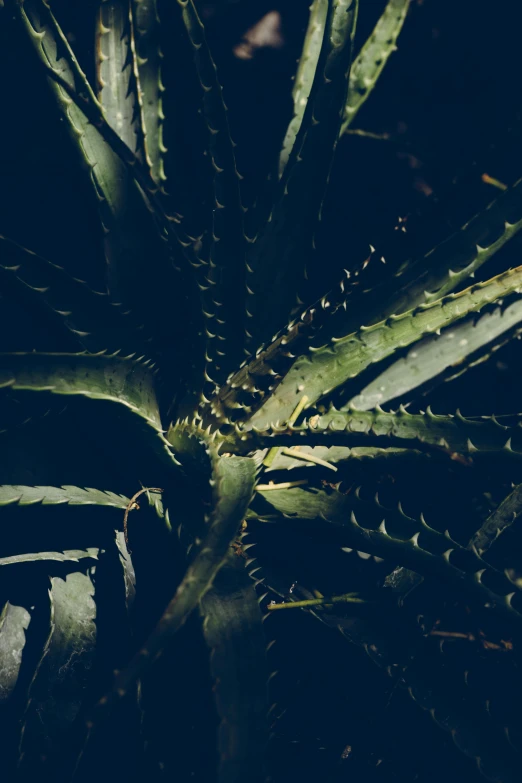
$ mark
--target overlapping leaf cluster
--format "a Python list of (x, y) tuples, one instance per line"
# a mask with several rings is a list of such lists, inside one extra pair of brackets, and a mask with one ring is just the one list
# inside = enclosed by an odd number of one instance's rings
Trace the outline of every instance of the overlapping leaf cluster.
[[(0, 270), (3, 289), (62, 337), (47, 350), (0, 354), (1, 425), (4, 442), (0, 494), (5, 542), (1, 554), (0, 707), (12, 778), (88, 779), (110, 746), (138, 738), (126, 762), (138, 779), (189, 779), (199, 761), (176, 767), (194, 715), (185, 713), (191, 689), (172, 673), (190, 644), (205, 641), (209, 652), (214, 708), (202, 698), (200, 708), (214, 715), (215, 779), (225, 783), (269, 780), (269, 662), (270, 622), (262, 624), (274, 602), (295, 603), (341, 633), (408, 689), (487, 778), (502, 783), (519, 780), (522, 720), (497, 680), (489, 651), (505, 649), (515, 688), (522, 612), (520, 558), (505, 542), (516, 528), (521, 503), (522, 415), (472, 417), (407, 411), (410, 399), (482, 361), (522, 331), (522, 266), (483, 281), (480, 268), (522, 228), (522, 180), (426, 255), (384, 267), (377, 285), (366, 262), (318, 299), (307, 272), (321, 261), (314, 241), (339, 138), (351, 125), (393, 50), (409, 9), (410, 0), (391, 0), (362, 50), (354, 52), (358, 0), (314, 0), (294, 88), (295, 113), (260, 199), (246, 210), (221, 84), (194, 0), (101, 0), (96, 4), (96, 84), (89, 84), (47, 0), (6, 0), (1, 12), (62, 123), (99, 213), (106, 267), (105, 287), (95, 291), (70, 271), (0, 236)], [(367, 491), (367, 476), (382, 470), (399, 478), (414, 463), (437, 477), (460, 470), (482, 481), (494, 463), (513, 491), (472, 507), (454, 530), (406, 497), (388, 499)], [(254, 545), (266, 525), (326, 539), (334, 549), (363, 552), (369, 579), (357, 569), (339, 575), (345, 593), (324, 598), (317, 585), (292, 585), (293, 575), (270, 574)], [(448, 640), (427, 656), (423, 646), (434, 632), (444, 637), (444, 619), (455, 604), (473, 613), (479, 629), (494, 629), (473, 659), (461, 660)], [(46, 461), (38, 441), (60, 416), (64, 459)], [(160, 703), (169, 678), (174, 696), (185, 688), (185, 702)]]

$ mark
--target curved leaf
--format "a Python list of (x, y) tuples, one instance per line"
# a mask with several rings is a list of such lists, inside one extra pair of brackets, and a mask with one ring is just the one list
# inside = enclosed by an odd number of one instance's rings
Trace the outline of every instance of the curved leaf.
[(154, 385), (154, 374), (148, 364), (113, 355), (19, 353), (15, 354), (0, 354), (0, 387), (27, 392), (45, 392), (56, 395), (102, 401), (115, 404), (115, 409), (140, 431), (159, 458), (170, 469), (177, 464), (163, 435)]
[(310, 354), (299, 357), (267, 403), (251, 418), (251, 423), (258, 427), (270, 422), (287, 420), (301, 398), (306, 395), (306, 407), (310, 407), (318, 400), (349, 380), (356, 377), (368, 367), (392, 355), (400, 348), (404, 348), (474, 312), (478, 312), (486, 306), (506, 295), (522, 292), (522, 267), (518, 267), (487, 281), (476, 285), (461, 292), (419, 307), (368, 327), (363, 327), (357, 332), (342, 338), (335, 338)]

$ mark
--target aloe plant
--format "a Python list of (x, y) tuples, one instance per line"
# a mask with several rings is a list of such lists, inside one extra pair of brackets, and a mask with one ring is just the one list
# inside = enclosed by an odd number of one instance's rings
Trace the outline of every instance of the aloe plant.
[[(258, 201), (246, 211), (219, 77), (194, 0), (99, 0), (96, 4), (95, 82), (90, 84), (47, 0), (5, 0), (0, 11), (38, 84), (47, 90), (49, 111), (65, 126), (83, 183), (98, 208), (106, 273), (104, 287), (93, 288), (70, 268), (51, 262), (7, 237), (0, 237), (0, 270), (3, 290), (32, 315), (37, 349), (0, 354), (3, 453), (0, 493), (6, 543), (1, 553), (0, 694), (8, 773), (15, 780), (43, 774), (55, 780), (85, 780), (112, 751), (114, 775), (123, 774), (118, 746), (125, 745), (125, 775), (133, 779), (195, 779), (240, 783), (279, 779), (270, 767), (269, 732), (275, 721), (270, 694), (272, 619), (300, 609), (341, 632), (361, 659), (368, 655), (408, 690), (487, 779), (507, 783), (520, 777), (521, 720), (496, 682), (489, 651), (506, 650), (514, 689), (522, 610), (519, 557), (508, 544), (521, 510), (522, 414), (469, 416), (458, 411), (408, 410), (412, 401), (488, 358), (522, 331), (522, 266), (483, 280), (482, 266), (522, 229), (522, 179), (427, 254), (383, 266), (379, 279), (365, 261), (318, 298), (307, 271), (322, 262), (314, 243), (338, 143), (378, 80), (408, 15), (410, 0), (391, 0), (361, 51), (354, 49), (358, 0), (314, 0), (295, 81), (294, 112), (278, 159)], [(359, 551), (366, 559), (340, 573), (341, 594), (322, 594), (320, 584), (296, 585), (266, 566), (259, 543), (266, 529), (313, 536), (352, 557)], [(437, 484), (450, 476), (476, 488), (465, 518), (451, 528), (430, 509), (412, 509), (408, 495), (392, 502), (367, 490), (380, 470), (402, 487), (410, 472), (425, 469)], [(483, 643), (461, 659), (444, 624), (456, 605), (471, 613)], [(198, 709), (208, 716), (208, 765), (183, 755)], [(183, 668), (200, 654), (202, 687), (184, 681)], [(42, 444), (58, 436), (60, 459)], [(194, 133), (190, 151), (182, 142), (181, 127)]]

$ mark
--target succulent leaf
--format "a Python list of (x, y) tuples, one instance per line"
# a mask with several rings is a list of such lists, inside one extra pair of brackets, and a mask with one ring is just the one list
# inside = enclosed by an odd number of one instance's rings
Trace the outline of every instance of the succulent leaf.
[(143, 437), (166, 468), (171, 470), (177, 463), (163, 435), (154, 385), (154, 374), (147, 364), (141, 364), (133, 359), (112, 355), (19, 353), (0, 355), (0, 387), (27, 392), (46, 392), (50, 394), (104, 402), (114, 404)]
[(400, 315), (392, 316), (381, 322), (342, 338), (336, 338), (307, 355), (299, 357), (271, 397), (250, 420), (252, 425), (260, 427), (270, 422), (285, 421), (291, 414), (300, 398), (306, 394), (308, 408), (372, 365), (392, 355), (400, 348), (404, 348), (474, 312), (478, 311), (500, 298), (520, 291), (522, 282), (522, 268), (518, 267), (487, 281), (476, 285), (464, 291), (418, 307)]
[(279, 162), (279, 174), (282, 175), (290, 156), (300, 127), (302, 122), (308, 100), (312, 87), (320, 53), (325, 29), (325, 25), (328, 8), (328, 0), (313, 0), (310, 9), (310, 15), (302, 52), (300, 57), (293, 90), (294, 110), (294, 116), (290, 123), (284, 140)]
[(132, 0), (132, 14), (138, 74), (138, 88), (141, 95), (145, 154), (153, 180), (161, 187), (165, 180), (163, 160), (166, 150), (163, 140), (163, 86), (161, 78), (161, 65), (163, 56), (159, 39), (160, 20), (158, 14), (156, 0)]
[(390, 56), (396, 49), (396, 43), (404, 24), (410, 5), (410, 0), (390, 0), (370, 36), (355, 59), (351, 71), (348, 92), (341, 131), (341, 135), (350, 127), (358, 112), (373, 90)]
[[(296, 294), (303, 282), (307, 263), (313, 248), (313, 238), (329, 176), (340, 127), (340, 113), (345, 101), (358, 5), (357, 0), (329, 0), (324, 36), (312, 86), (302, 121), (286, 167), (277, 189), (274, 206), (265, 227), (254, 239), (247, 257), (248, 274), (247, 281), (247, 310), (249, 318), (247, 329), (250, 339), (249, 353), (254, 351), (258, 345), (271, 339), (290, 316), (293, 308), (297, 305)], [(265, 308), (268, 300), (271, 307)]]
[(109, 506), (120, 509), (125, 509), (130, 503), (127, 497), (110, 492), (94, 489), (70, 486), (58, 487), (38, 487), (14, 485), (0, 485), (0, 507), (14, 505), (22, 507), (29, 506), (52, 505), (71, 505), (75, 506), (84, 505)]
[(97, 29), (96, 33), (98, 96), (108, 122), (133, 153), (143, 162), (144, 154), (144, 134), (141, 126), (140, 105), (137, 77), (137, 65), (133, 39), (132, 18), (129, 0), (101, 0), (98, 12)]
[(517, 298), (513, 301), (508, 297), (504, 302), (483, 309), (478, 315), (474, 314), (443, 330), (440, 335), (432, 335), (420, 341), (403, 357), (397, 360), (359, 393), (349, 400), (349, 405), (359, 410), (367, 410), (399, 398), (405, 401), (412, 392), (425, 389), (430, 390), (442, 381), (453, 379), (480, 362), (485, 361), (501, 346), (520, 333), (522, 316), (522, 300)]
[(243, 312), (238, 303), (243, 294), (245, 269), (244, 264), (245, 243), (242, 226), (243, 216), (238, 174), (225, 106), (216, 68), (206, 41), (204, 27), (191, 0), (178, 0), (187, 34), (194, 53), (194, 59), (203, 94), (202, 114), (207, 127), (208, 153), (212, 164), (214, 197), (210, 235), (209, 262), (203, 266), (204, 278), (200, 284), (206, 322), (205, 331), (207, 336), (206, 359), (206, 374), (211, 380), (209, 386), (213, 393), (215, 387), (225, 380), (232, 368), (242, 356), (242, 342), (244, 338)]
[(461, 454), (475, 458), (487, 455), (500, 454), (519, 459), (521, 454), (522, 414), (497, 418), (493, 416), (465, 417), (459, 412), (452, 416), (432, 414), (431, 410), (418, 414), (410, 414), (403, 408), (396, 412), (386, 412), (379, 408), (368, 411), (341, 411), (331, 408), (326, 414), (314, 417), (300, 425), (277, 425), (264, 429), (238, 430), (239, 436), (235, 449), (244, 453), (254, 448), (303, 442), (307, 445), (313, 444), (314, 438), (332, 446), (344, 446), (361, 443), (402, 447), (425, 448), (445, 451), (450, 455)]
[(392, 560), (424, 576), (432, 576), (451, 583), (457, 589), (461, 589), (484, 606), (488, 605), (517, 625), (522, 622), (522, 607), (520, 589), (508, 577), (492, 568), (473, 551), (465, 549), (447, 533), (442, 533), (427, 524), (422, 516), (418, 520), (405, 515), (400, 506), (396, 509), (386, 509), (376, 500), (373, 504), (359, 500), (358, 493), (345, 495), (334, 490), (327, 492), (322, 490), (295, 488), (259, 492), (265, 501), (286, 516), (305, 519), (316, 519), (341, 528), (346, 534), (346, 544), (362, 551)]

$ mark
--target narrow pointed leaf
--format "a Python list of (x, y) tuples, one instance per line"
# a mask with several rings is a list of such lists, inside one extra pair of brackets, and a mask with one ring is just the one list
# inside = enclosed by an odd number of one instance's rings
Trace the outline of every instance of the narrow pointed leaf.
[(108, 506), (124, 510), (129, 504), (129, 499), (121, 495), (95, 489), (70, 486), (56, 487), (38, 487), (15, 485), (0, 485), (0, 507), (16, 505), (21, 507), (28, 506), (53, 505), (85, 505)]
[(345, 410), (350, 405), (359, 410), (367, 410), (399, 398), (407, 399), (409, 392), (430, 389), (445, 380), (451, 380), (477, 364), (488, 359), (496, 349), (522, 332), (522, 299), (518, 298), (513, 301), (509, 299), (499, 304), (486, 308), (477, 315), (473, 315), (443, 330), (441, 334), (427, 337), (418, 343), (402, 358), (397, 360), (344, 406)]
[(345, 102), (358, 4), (356, 0), (329, 0), (323, 40), (313, 83), (299, 131), (276, 194), (274, 206), (266, 225), (254, 240), (247, 258), (248, 269), (253, 271), (247, 278), (248, 292), (247, 311), (250, 317), (246, 328), (252, 339), (249, 348), (251, 352), (268, 340), (282, 327), (297, 304), (297, 293), (303, 283), (307, 264), (313, 249), (313, 238), (325, 192), (340, 128), (341, 112)]
[(377, 502), (371, 503), (360, 500), (357, 492), (347, 496), (335, 491), (328, 492), (314, 489), (291, 488), (283, 490), (260, 492), (264, 500), (284, 515), (304, 519), (317, 519), (341, 528), (346, 535), (346, 541), (349, 546), (405, 566), (423, 576), (434, 576), (460, 589), (483, 605), (492, 605), (499, 614), (511, 620), (518, 626), (522, 625), (522, 590), (505, 575), (492, 568), (473, 551), (466, 549), (449, 536), (427, 525), (423, 518), (414, 519), (404, 514), (400, 506), (396, 509), (387, 509)]
[(245, 362), (226, 382), (211, 401), (212, 414), (219, 420), (230, 418), (234, 421), (259, 406), (290, 368), (296, 356), (309, 348), (314, 337), (330, 318), (330, 314), (343, 307), (350, 285), (348, 272), (338, 285), (323, 297), (305, 310), (273, 339), (269, 344), (258, 349), (254, 358)]
[(209, 263), (203, 266), (204, 278), (201, 284), (203, 307), (206, 318), (207, 356), (206, 374), (210, 379), (207, 398), (216, 386), (224, 381), (232, 368), (242, 357), (242, 344), (244, 339), (243, 306), (245, 266), (244, 261), (245, 243), (243, 231), (243, 212), (233, 146), (230, 134), (227, 112), (217, 74), (217, 70), (206, 41), (205, 31), (192, 0), (178, 0), (185, 28), (194, 53), (194, 61), (202, 91), (202, 114), (207, 130), (208, 152), (213, 172), (213, 199)]
[(218, 574), (211, 589), (205, 595), (201, 603), (204, 635), (211, 652), (211, 670), (215, 683), (214, 690), (218, 714), (221, 722), (218, 731), (219, 770), (217, 779), (222, 783), (241, 783), (247, 779), (253, 783), (265, 783), (264, 757), (268, 734), (267, 718), (268, 676), (261, 611), (252, 581), (241, 557), (232, 552)]
[(160, 22), (157, 11), (157, 0), (132, 0), (132, 10), (139, 83), (139, 89), (142, 95), (142, 112), (145, 135), (144, 141), (146, 158), (154, 181), (161, 186), (165, 179), (163, 164), (163, 157), (166, 151), (163, 141), (163, 107), (162, 103), (163, 87), (161, 79), (161, 68), (162, 54), (159, 39)]
[(390, 0), (370, 36), (355, 59), (351, 70), (347, 97), (343, 121), (341, 128), (341, 134), (345, 133), (352, 123), (358, 112), (373, 90), (390, 56), (396, 49), (396, 42), (403, 27), (411, 0)]
[(301, 125), (312, 86), (321, 49), (323, 39), (328, 8), (328, 0), (313, 0), (310, 9), (310, 15), (302, 52), (300, 57), (293, 90), (294, 108), (294, 115), (287, 130), (280, 157), (279, 166), (279, 174), (282, 175), (288, 161)]
[[(183, 263), (180, 248), (190, 256), (193, 243), (185, 238), (177, 216), (168, 214), (168, 203), (163, 199), (147, 167), (142, 164), (108, 123), (102, 109), (78, 64), (65, 37), (44, 0), (25, 0), (16, 6), (16, 11), (27, 34), (28, 40), (49, 78), (50, 89), (93, 187), (93, 196), (97, 201), (103, 230), (110, 290), (134, 309), (139, 319), (142, 313), (159, 331), (168, 333), (173, 319), (167, 319), (156, 298), (170, 290), (171, 301), (179, 286), (180, 275), (183, 279), (183, 296), (195, 295), (195, 283), (187, 262)], [(187, 307), (187, 313), (198, 313), (193, 307)], [(179, 307), (184, 306), (180, 296)]]
[(137, 77), (137, 66), (135, 57), (130, 6), (130, 0), (101, 0), (98, 12), (96, 38), (98, 97), (108, 122), (127, 146), (143, 163), (144, 155), (144, 137), (141, 121)]
[(522, 267), (518, 267), (488, 281), (429, 304), (422, 305), (401, 315), (390, 317), (386, 320), (342, 338), (334, 339), (311, 353), (298, 358), (269, 401), (251, 418), (251, 424), (258, 427), (269, 422), (286, 421), (303, 395), (307, 396), (307, 407), (311, 406), (318, 400), (328, 395), (335, 389), (358, 375), (370, 366), (392, 355), (400, 348), (404, 348), (474, 312), (478, 312), (488, 305), (505, 296), (522, 291)]
[(469, 279), (522, 229), (522, 180), (518, 180), (515, 184), (502, 193), (484, 209), (451, 235), (422, 257), (411, 259), (383, 274), (382, 281), (377, 287), (362, 291), (352, 313), (344, 322), (337, 325), (338, 333), (346, 333), (345, 329), (356, 328), (363, 319), (368, 325), (395, 314), (399, 314), (424, 303), (430, 303), (450, 293)]
[(244, 440), (236, 448), (244, 453), (254, 447), (276, 446), (301, 443), (312, 446), (315, 438), (323, 445), (335, 446), (371, 444), (413, 448), (430, 448), (443, 450), (451, 454), (468, 455), (473, 458), (492, 454), (509, 456), (519, 459), (522, 455), (522, 414), (497, 418), (493, 417), (464, 417), (459, 413), (450, 416), (433, 414), (430, 410), (419, 414), (409, 414), (404, 408), (397, 412), (385, 412), (380, 409), (368, 411), (338, 411), (332, 408), (327, 414), (315, 417), (297, 426), (276, 426), (261, 430), (239, 430)]

